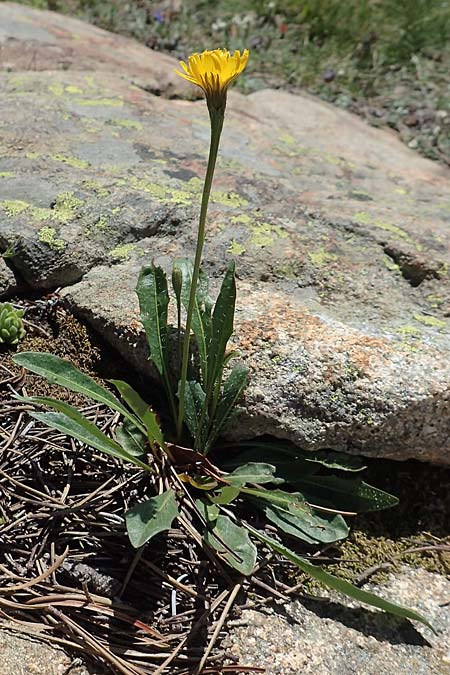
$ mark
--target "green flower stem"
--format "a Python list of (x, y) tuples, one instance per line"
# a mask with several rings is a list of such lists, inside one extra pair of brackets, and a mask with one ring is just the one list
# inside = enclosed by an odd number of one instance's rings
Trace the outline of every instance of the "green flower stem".
[(218, 151), (224, 118), (225, 107), (218, 109), (209, 109), (211, 124), (211, 133), (209, 157), (202, 197), (195, 257), (185, 329), (179, 389), (179, 402), (177, 428), (177, 440), (181, 439), (183, 425), (185, 405), (185, 392), (189, 357), (191, 326), (199, 275), (205, 235), (205, 228), (207, 211)]

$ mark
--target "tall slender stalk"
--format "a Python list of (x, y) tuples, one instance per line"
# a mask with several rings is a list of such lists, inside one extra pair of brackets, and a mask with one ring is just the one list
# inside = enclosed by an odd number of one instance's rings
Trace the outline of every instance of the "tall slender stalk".
[(225, 105), (222, 109), (209, 108), (211, 124), (210, 150), (202, 197), (195, 257), (190, 292), (183, 345), (181, 371), (179, 387), (179, 401), (177, 427), (177, 439), (181, 440), (183, 425), (185, 405), (185, 394), (187, 374), (189, 360), (190, 342), (192, 319), (200, 271), (200, 267), (205, 236), (205, 228), (207, 211), (218, 151), (224, 118)]

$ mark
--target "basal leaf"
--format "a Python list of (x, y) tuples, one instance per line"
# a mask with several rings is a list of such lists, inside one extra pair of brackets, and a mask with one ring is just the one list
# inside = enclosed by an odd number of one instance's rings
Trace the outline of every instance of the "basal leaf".
[(235, 265), (233, 261), (228, 268), (221, 286), (213, 311), (211, 329), (211, 341), (208, 353), (208, 377), (207, 392), (212, 391), (214, 384), (220, 376), (223, 370), (223, 365), (227, 343), (233, 332), (234, 315), (236, 298), (235, 269)]
[(240, 488), (231, 486), (224, 486), (217, 492), (216, 492), (214, 496), (210, 497), (215, 504), (225, 505), (230, 503), (239, 496), (240, 492)]
[(342, 516), (335, 514), (328, 516), (319, 516), (312, 508), (309, 514), (305, 514), (304, 511), (299, 512), (295, 505), (284, 508), (262, 502), (259, 502), (267, 518), (283, 531), (289, 535), (312, 544), (326, 544), (335, 542), (344, 539), (348, 536), (349, 529)]
[(348, 528), (343, 518), (336, 514), (329, 515), (317, 514), (305, 501), (302, 495), (298, 493), (290, 493), (279, 490), (251, 490), (245, 489), (241, 491), (250, 497), (252, 503), (262, 510), (268, 519), (275, 524), (283, 531), (288, 534), (311, 544), (326, 543), (331, 543), (344, 538), (348, 535)]
[(147, 430), (148, 438), (150, 442), (156, 441), (159, 446), (164, 446), (164, 438), (155, 413), (150, 407), (132, 387), (125, 382), (120, 380), (109, 380), (117, 389), (123, 399), (142, 422)]
[(275, 467), (271, 464), (251, 462), (238, 467), (231, 473), (224, 475), (224, 479), (233, 486), (239, 487), (249, 483), (254, 483), (259, 484), (280, 482), (274, 477)]
[[(275, 444), (257, 443), (249, 443), (246, 442), (232, 447), (235, 456), (231, 459), (227, 458), (221, 464), (222, 468), (230, 471), (243, 464), (250, 462), (260, 462), (272, 464), (276, 467), (276, 475), (281, 478), (287, 480), (293, 476), (301, 476), (314, 473), (318, 471), (320, 467), (311, 463), (304, 461), (298, 451), (288, 448), (279, 447)], [(242, 447), (241, 451), (238, 450)]]
[(149, 451), (149, 445), (147, 437), (129, 421), (125, 420), (116, 430), (116, 439), (125, 451), (132, 456), (140, 457)]
[(214, 504), (211, 504), (201, 499), (195, 500), (195, 505), (199, 513), (203, 519), (208, 524), (214, 523), (216, 521), (219, 514), (219, 507)]
[(356, 456), (329, 450), (321, 450), (319, 451), (304, 451), (303, 455), (304, 461), (320, 464), (329, 469), (339, 470), (347, 472), (359, 472), (365, 469), (366, 467), (363, 461), (360, 457)]
[(150, 352), (150, 358), (162, 376), (167, 371), (167, 320), (169, 297), (166, 275), (161, 267), (157, 267), (153, 264), (142, 269), (139, 276), (136, 291), (139, 301), (140, 315), (146, 334)]
[[(185, 409), (184, 420), (195, 442), (196, 449), (202, 449), (203, 445), (203, 430), (208, 422), (208, 416), (202, 414), (205, 403), (206, 396), (199, 382), (193, 381), (186, 382), (185, 397)], [(200, 423), (202, 418), (204, 423), (200, 430)]]
[[(209, 297), (209, 286), (207, 276), (200, 270), (193, 311), (192, 320), (192, 329), (195, 336), (198, 349), (202, 379), (204, 386), (208, 381), (208, 360), (207, 356), (211, 337), (211, 301)], [(175, 262), (177, 266), (181, 271), (182, 277), (181, 300), (186, 311), (188, 311), (193, 272), (193, 262), (189, 259), (180, 259)]]
[(243, 527), (235, 524), (228, 516), (222, 515), (218, 515), (217, 517), (204, 532), (203, 538), (219, 555), (222, 560), (242, 574), (247, 576), (252, 574), (256, 563), (257, 551), (256, 547), (250, 539), (247, 530)]
[(171, 488), (165, 492), (142, 503), (141, 502), (125, 513), (125, 518), (127, 530), (130, 541), (134, 548), (138, 548), (142, 546), (158, 533), (169, 530), (173, 521), (179, 514), (175, 493)]
[(344, 511), (365, 512), (380, 510), (396, 506), (399, 502), (398, 498), (377, 488), (371, 486), (358, 479), (347, 479), (331, 475), (327, 476), (305, 476), (301, 478), (290, 479), (290, 483), (301, 490), (307, 500), (311, 503)]
[(34, 352), (21, 352), (13, 357), (15, 362), (36, 374), (43, 376), (52, 384), (56, 384), (75, 392), (80, 393), (96, 401), (107, 405), (127, 418), (144, 431), (145, 430), (140, 422), (113, 394), (76, 368), (69, 362), (51, 354)]
[(362, 603), (372, 606), (397, 616), (421, 622), (436, 633), (430, 622), (418, 612), (389, 601), (369, 592), (357, 587), (345, 580), (336, 577), (330, 574), (321, 568), (310, 563), (293, 552), (289, 549), (260, 531), (245, 523), (246, 527), (254, 536), (267, 545), (273, 550), (292, 562), (300, 569), (326, 586)]
[(127, 461), (143, 469), (152, 471), (149, 466), (137, 458), (130, 455), (117, 443), (101, 432), (96, 425), (90, 422), (79, 413), (76, 416), (77, 410), (71, 407), (70, 416), (66, 413), (68, 404), (64, 404), (64, 408), (65, 412), (48, 412), (44, 413), (36, 412), (31, 412), (30, 416), (59, 431), (76, 439), (89, 446), (123, 461)]
[(216, 439), (224, 429), (247, 382), (249, 373), (249, 369), (237, 363), (233, 368), (226, 380), (223, 387), (223, 391), (219, 399), (215, 412), (211, 432), (209, 436), (207, 445), (209, 449)]

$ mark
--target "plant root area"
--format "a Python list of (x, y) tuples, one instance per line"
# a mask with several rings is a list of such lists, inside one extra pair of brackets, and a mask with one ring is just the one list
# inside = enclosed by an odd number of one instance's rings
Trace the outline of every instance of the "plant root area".
[[(17, 399), (16, 395), (44, 395), (60, 398), (76, 406), (105, 432), (113, 434), (118, 421), (117, 413), (25, 372), (11, 361), (15, 348), (0, 351), (0, 626), (64, 647), (69, 653), (82, 654), (92, 672), (131, 675), (175, 675), (264, 672), (250, 663), (236, 663), (236, 657), (221, 646), (229, 620), (238, 621), (242, 608), (253, 608), (320, 591), (311, 581), (294, 575), (288, 564), (261, 548), (257, 568), (251, 578), (243, 578), (223, 564), (203, 546), (197, 531), (186, 518), (164, 536), (154, 537), (145, 548), (134, 550), (128, 540), (122, 513), (138, 500), (155, 493), (149, 474), (105, 456), (45, 426), (28, 415), (33, 407)], [(370, 462), (368, 480), (400, 497), (400, 506), (393, 511), (354, 518), (351, 536), (345, 543), (312, 550), (289, 541), (290, 548), (361, 585), (405, 562), (445, 574), (450, 574), (450, 493), (450, 470), (416, 463)], [(25, 310), (26, 339), (17, 347), (21, 351), (46, 351), (68, 359), (103, 384), (106, 378), (130, 378), (130, 369), (119, 356), (62, 307), (47, 298), (14, 303)], [(135, 373), (132, 384), (158, 409), (154, 388), (151, 392)], [(255, 523), (254, 514), (246, 516)]]

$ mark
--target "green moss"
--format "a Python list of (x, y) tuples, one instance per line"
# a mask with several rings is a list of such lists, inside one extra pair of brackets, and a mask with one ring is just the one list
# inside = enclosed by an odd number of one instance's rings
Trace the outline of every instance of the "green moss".
[(254, 246), (260, 248), (269, 246), (273, 244), (276, 238), (285, 238), (288, 236), (280, 226), (271, 224), (266, 222), (258, 223), (249, 226), (251, 233), (249, 243)]
[(421, 246), (410, 236), (408, 232), (397, 226), (383, 221), (374, 217), (366, 212), (362, 211), (355, 213), (354, 217), (357, 222), (361, 224), (369, 224), (394, 234), (398, 237), (413, 244), (416, 248), (420, 250)]
[(440, 278), (448, 276), (449, 272), (449, 264), (447, 263), (443, 263), (439, 270), (436, 271)]
[(414, 317), (415, 320), (420, 322), (427, 326), (439, 328), (444, 328), (447, 326), (447, 322), (439, 319), (435, 317), (424, 315), (419, 314), (415, 314)]
[(383, 255), (383, 260), (385, 267), (389, 270), (401, 275), (401, 270), (398, 264), (393, 261), (388, 255)]
[(284, 132), (277, 137), (283, 143), (290, 146), (299, 144), (295, 137), (288, 133)]
[(95, 222), (91, 225), (86, 226), (85, 231), (86, 236), (91, 236), (93, 233), (98, 232), (102, 233), (107, 231), (110, 229), (109, 220), (106, 215), (100, 215)]
[(82, 187), (93, 191), (96, 195), (101, 196), (108, 196), (111, 191), (104, 187), (102, 184), (95, 180), (84, 180), (82, 183)]
[(134, 176), (126, 178), (122, 178), (117, 181), (119, 185), (127, 185), (136, 190), (146, 192), (157, 198), (162, 200), (166, 198), (167, 194), (167, 190), (159, 184), (144, 178), (138, 178)]
[(236, 223), (249, 224), (252, 222), (252, 218), (248, 215), (246, 214), (242, 214), (240, 215), (231, 217), (231, 223)]
[(127, 129), (142, 130), (143, 127), (141, 123), (137, 121), (128, 119), (113, 119), (110, 123), (114, 126), (118, 126)]
[(442, 296), (431, 294), (426, 297), (427, 300), (430, 304), (432, 308), (439, 308), (445, 300), (441, 297)]
[(56, 232), (55, 228), (47, 226), (43, 226), (38, 232), (38, 237), (41, 242), (46, 244), (53, 250), (59, 252), (63, 251), (67, 245), (65, 241), (56, 237)]
[(246, 249), (242, 244), (238, 242), (234, 239), (233, 238), (227, 250), (230, 254), (235, 255), (240, 255), (244, 253), (245, 253)]
[(196, 194), (200, 194), (203, 190), (204, 182), (200, 177), (194, 176), (187, 181), (187, 189)]
[(248, 205), (248, 201), (236, 193), (232, 192), (216, 191), (212, 191), (211, 196), (211, 201), (217, 203), (233, 208), (237, 208), (244, 207)]
[(290, 280), (298, 278), (301, 273), (302, 266), (300, 262), (296, 260), (292, 261), (289, 261), (277, 268), (275, 271), (276, 276)]
[(174, 189), (169, 191), (171, 196), (166, 199), (167, 202), (182, 205), (188, 205), (192, 204), (193, 200), (193, 194), (189, 192), (182, 190)]
[(33, 221), (41, 222), (47, 220), (55, 219), (53, 210), (48, 208), (38, 207), (31, 207), (30, 214)]
[(416, 327), (409, 325), (404, 325), (406, 326), (401, 326), (396, 329), (396, 332), (402, 335), (406, 336), (417, 337), (421, 335), (421, 330)]
[(108, 255), (113, 258), (123, 261), (128, 260), (132, 251), (136, 248), (136, 244), (129, 243), (128, 244), (124, 244), (116, 246), (113, 250), (110, 251)]
[(51, 156), (51, 159), (68, 165), (74, 168), (85, 169), (89, 168), (90, 164), (86, 161), (73, 156), (68, 156), (61, 154), (56, 154)]
[(61, 222), (68, 222), (74, 218), (76, 209), (83, 205), (84, 201), (76, 197), (75, 197), (73, 192), (67, 191), (69, 192), (64, 192), (57, 195), (54, 206), (52, 210), (53, 213), (52, 218)]
[(48, 88), (49, 92), (53, 94), (55, 96), (63, 96), (64, 92), (64, 87), (61, 83), (55, 82), (57, 83), (52, 83)]
[(312, 263), (316, 267), (322, 267), (328, 264), (337, 260), (337, 256), (326, 251), (324, 247), (322, 247), (316, 251), (308, 253), (308, 256)]
[(83, 89), (82, 89), (74, 85), (67, 85), (64, 89), (64, 91), (70, 94), (84, 94)]
[(0, 205), (7, 214), (7, 215), (12, 217), (18, 215), (28, 209), (30, 205), (29, 203), (21, 200), (5, 200), (0, 202)]
[(92, 107), (123, 107), (123, 100), (119, 98), (106, 98), (91, 99), (87, 98), (79, 98), (75, 99), (76, 103), (81, 106)]

